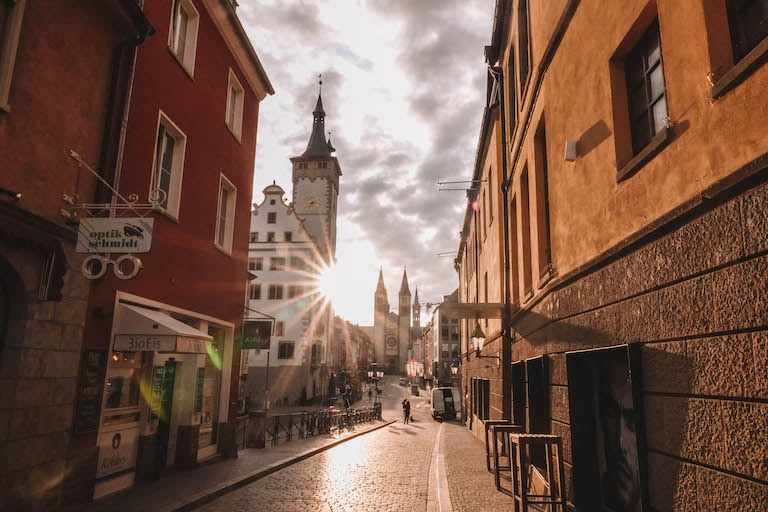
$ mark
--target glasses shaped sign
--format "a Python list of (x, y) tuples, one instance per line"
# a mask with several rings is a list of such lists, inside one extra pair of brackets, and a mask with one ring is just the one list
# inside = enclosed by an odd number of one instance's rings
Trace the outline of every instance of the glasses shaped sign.
[(249, 321), (244, 323), (242, 337), (241, 349), (269, 349), (270, 347), (272, 324), (271, 320), (258, 320), (256, 321)]
[(82, 218), (80, 222), (76, 249), (78, 253), (146, 253), (150, 251), (152, 239), (154, 219), (150, 218)]

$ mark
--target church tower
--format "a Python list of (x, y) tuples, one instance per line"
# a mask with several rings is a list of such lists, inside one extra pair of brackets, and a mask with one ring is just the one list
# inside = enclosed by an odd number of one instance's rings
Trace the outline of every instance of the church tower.
[(413, 327), (420, 330), (421, 325), (420, 324), (420, 305), (418, 295), (418, 288), (416, 288), (412, 309), (413, 311)]
[(399, 306), (398, 311), (399, 318), (398, 323), (399, 357), (399, 364), (398, 371), (404, 371), (406, 362), (408, 357), (408, 350), (410, 343), (410, 331), (411, 320), (410, 316), (411, 310), (411, 295), (408, 284), (406, 270), (404, 270), (401, 286), (398, 297)]
[(380, 269), (377, 287), (374, 296), (374, 334), (373, 339), (375, 354), (375, 358), (378, 364), (383, 368), (386, 363), (384, 354), (385, 348), (385, 335), (388, 316), (390, 308), (388, 301), (387, 292), (383, 278), (383, 271)]
[(317, 245), (322, 259), (327, 265), (335, 262), (336, 236), (337, 199), (339, 191), (339, 179), (342, 174), (337, 158), (332, 155), (335, 151), (330, 140), (325, 138), (325, 115), (320, 91), (313, 114), (312, 132), (306, 150), (302, 155), (292, 158), (293, 204), (296, 215), (303, 220), (305, 227)]

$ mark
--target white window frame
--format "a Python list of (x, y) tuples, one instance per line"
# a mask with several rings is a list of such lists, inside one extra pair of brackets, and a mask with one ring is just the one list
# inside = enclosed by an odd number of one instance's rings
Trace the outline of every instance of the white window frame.
[[(245, 90), (230, 67), (229, 72), (225, 118), (225, 123), (231, 132), (239, 142), (241, 141), (244, 106)], [(230, 111), (234, 103), (234, 119), (230, 120)], [(235, 93), (233, 98), (233, 89)]]
[[(217, 210), (215, 226), (214, 245), (227, 254), (231, 256), (233, 241), (234, 229), (236, 210), (237, 189), (227, 177), (221, 172), (220, 177), (217, 198)], [(226, 212), (222, 212), (221, 193), (224, 189), (228, 190), (229, 196)], [(220, 220), (223, 215), (225, 222), (223, 238), (223, 244), (219, 243), (220, 237)]]
[(172, 168), (172, 173), (167, 200), (167, 207), (159, 209), (178, 223), (179, 217), (181, 193), (187, 137), (181, 129), (160, 109), (158, 116), (158, 120), (155, 132), (155, 145), (153, 153), (153, 162), (152, 173), (150, 179), (149, 196), (152, 201), (152, 192), (156, 187), (155, 183), (157, 168), (158, 136), (161, 126), (175, 139)]
[[(198, 35), (200, 16), (198, 11), (195, 7), (191, 0), (175, 0), (172, 5), (171, 20), (170, 24), (168, 46), (171, 52), (176, 58), (188, 74), (193, 78), (196, 58), (196, 50)], [(183, 55), (179, 55), (177, 51), (179, 34), (176, 29), (181, 10), (185, 12), (187, 16), (187, 23), (186, 38)]]
[(8, 102), (9, 98), (11, 84), (18, 46), (18, 42), (25, 8), (26, 0), (16, 0), (16, 3), (11, 13), (5, 42), (0, 48), (0, 109), (10, 113), (11, 108)]

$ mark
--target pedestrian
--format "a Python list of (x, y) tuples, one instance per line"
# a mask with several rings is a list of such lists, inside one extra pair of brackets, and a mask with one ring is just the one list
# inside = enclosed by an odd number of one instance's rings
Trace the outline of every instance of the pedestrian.
[(410, 412), (411, 408), (409, 401), (406, 399), (403, 400), (404, 423), (404, 424), (408, 424), (410, 416)]
[(369, 388), (368, 390), (368, 394), (369, 402), (371, 401), (372, 397), (372, 389)]

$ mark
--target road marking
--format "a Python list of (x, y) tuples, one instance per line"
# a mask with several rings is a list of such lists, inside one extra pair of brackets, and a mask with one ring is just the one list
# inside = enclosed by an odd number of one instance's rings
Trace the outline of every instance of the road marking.
[(432, 465), (430, 472), (429, 493), (427, 508), (427, 512), (453, 512), (445, 466), (445, 458), (442, 449), (443, 444), (442, 439), (443, 423), (440, 423), (433, 448)]

